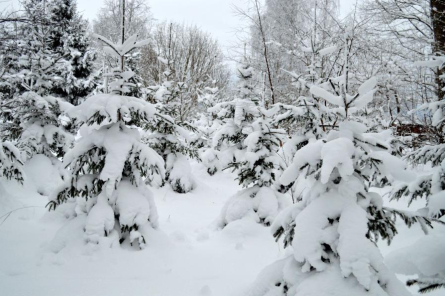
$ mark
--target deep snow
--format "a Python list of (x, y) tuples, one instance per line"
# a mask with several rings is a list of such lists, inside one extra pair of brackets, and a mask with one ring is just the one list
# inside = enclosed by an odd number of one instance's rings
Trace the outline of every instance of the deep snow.
[[(169, 188), (152, 189), (159, 215), (159, 230), (151, 230), (147, 240), (147, 247), (140, 251), (122, 247), (110, 249), (101, 249), (86, 247), (82, 244), (82, 232), (75, 223), (67, 221), (61, 213), (48, 213), (44, 207), (49, 198), (37, 192), (53, 173), (46, 168), (39, 171), (34, 167), (25, 169), (29, 177), (24, 187), (9, 183), (0, 183), (0, 216), (9, 211), (21, 207), (29, 207), (12, 213), (0, 227), (0, 296), (116, 296), (120, 295), (181, 296), (242, 296), (264, 267), (289, 254), (280, 244), (275, 242), (269, 229), (248, 219), (234, 221), (222, 230), (215, 230), (214, 224), (226, 200), (241, 189), (234, 180), (236, 176), (227, 172), (219, 172), (210, 177), (202, 164), (192, 163), (192, 172), (197, 181), (196, 189), (186, 194), (177, 194)], [(419, 227), (409, 230), (398, 222), (400, 233), (389, 248), (383, 243), (379, 245), (383, 255), (412, 244), (423, 234)], [(390, 205), (399, 208), (406, 208), (404, 200)], [(442, 289), (428, 295), (434, 296), (445, 295)], [(57, 231), (67, 225), (62, 231)]]

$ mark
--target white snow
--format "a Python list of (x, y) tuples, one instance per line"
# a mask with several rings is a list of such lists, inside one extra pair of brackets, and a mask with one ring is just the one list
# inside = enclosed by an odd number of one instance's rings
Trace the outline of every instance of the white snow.
[(319, 51), (320, 56), (323, 56), (328, 55), (333, 53), (337, 50), (337, 46), (334, 45), (334, 46), (327, 47), (320, 50)]
[(53, 164), (51, 159), (41, 154), (36, 154), (29, 160), (24, 164), (24, 169), (26, 172), (26, 182), (30, 183), (36, 188), (37, 192), (41, 194), (46, 196), (50, 195), (52, 191), (63, 183), (62, 176), (64, 172), (62, 170), (62, 164), (57, 160), (52, 160), (56, 162)]
[(331, 104), (338, 106), (343, 106), (344, 104), (341, 97), (339, 96), (334, 95), (326, 90), (318, 86), (315, 86), (315, 85), (310, 88), (310, 92), (314, 95), (318, 97), (320, 97), (324, 99)]
[(427, 235), (413, 244), (392, 252), (386, 257), (387, 264), (396, 272), (401, 274), (412, 275), (421, 274), (425, 276), (433, 276), (437, 274), (445, 272), (445, 254), (443, 251), (445, 247), (445, 235), (443, 234), (437, 234)]
[[(284, 269), (286, 282), (295, 284), (305, 276), (289, 255), (274, 239), (270, 233), (271, 229), (255, 223), (248, 219), (235, 221), (221, 231), (209, 229), (228, 197), (240, 189), (234, 180), (236, 175), (221, 171), (210, 177), (202, 164), (192, 163), (192, 172), (197, 178), (197, 188), (189, 194), (177, 194), (167, 187), (154, 190), (154, 197), (159, 214), (159, 226), (157, 230), (143, 229), (144, 235), (149, 237), (146, 248), (140, 252), (121, 248), (86, 248), (82, 229), (85, 224), (85, 215), (67, 221), (62, 212), (47, 212), (44, 206), (47, 202), (47, 197), (36, 194), (33, 186), (23, 187), (9, 182), (4, 186), (7, 193), (14, 192), (13, 200), (25, 206), (33, 205), (38, 207), (15, 211), (0, 227), (0, 281), (1, 291), (6, 291), (8, 296), (33, 295), (37, 296), (58, 295), (70, 296), (87, 295), (119, 296), (130, 292), (134, 296), (153, 295), (173, 295), (194, 296), (211, 292), (211, 296), (274, 295), (280, 288), (275, 285), (277, 280), (283, 278)], [(358, 283), (351, 281), (349, 294), (334, 287), (346, 279), (338, 278), (339, 271), (327, 273), (322, 279), (315, 278), (300, 288), (301, 292), (311, 290), (310, 285), (320, 285), (318, 280), (322, 281), (328, 295), (367, 295)], [(399, 221), (400, 234), (389, 248), (385, 243), (380, 244), (383, 253), (387, 254), (392, 250), (402, 249), (424, 236), (419, 227), (407, 230)], [(0, 188), (0, 203), (6, 199)], [(439, 296), (443, 292), (439, 290), (428, 295)], [(260, 274), (261, 269), (273, 263), (271, 267)], [(413, 259), (421, 257), (417, 254), (408, 254)], [(388, 257), (388, 264), (392, 267), (392, 258)], [(177, 241), (179, 231), (182, 239)], [(432, 258), (429, 262), (435, 262), (436, 258)], [(251, 289), (254, 282), (256, 290)], [(399, 203), (404, 208), (404, 202)], [(397, 261), (401, 264), (407, 261)]]

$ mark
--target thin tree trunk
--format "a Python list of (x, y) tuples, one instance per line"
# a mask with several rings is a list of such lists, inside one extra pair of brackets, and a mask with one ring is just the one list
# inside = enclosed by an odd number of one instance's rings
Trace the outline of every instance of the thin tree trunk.
[[(124, 44), (125, 40), (125, 0), (121, 0), (121, 44)], [(123, 56), (121, 56), (120, 61), (120, 66), (121, 72), (124, 72), (124, 65), (125, 57)]]
[(261, 15), (259, 7), (258, 0), (254, 0), (256, 12), (258, 17), (258, 23), (261, 36), (264, 50), (263, 53), (266, 65), (267, 72), (269, 83), (269, 85), (271, 92), (272, 105), (275, 104), (275, 97), (273, 85), (271, 72), (270, 69), (268, 57), (268, 53), (265, 35), (264, 28), (263, 28)]

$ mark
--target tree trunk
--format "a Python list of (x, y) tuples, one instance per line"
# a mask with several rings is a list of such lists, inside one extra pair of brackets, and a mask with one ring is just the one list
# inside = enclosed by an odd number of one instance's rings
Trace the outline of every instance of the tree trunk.
[[(431, 16), (432, 24), (433, 28), (434, 42), (434, 54), (439, 55), (445, 55), (445, 0), (430, 0)], [(437, 91), (438, 99), (441, 100), (444, 98), (445, 90), (444, 92), (445, 81), (439, 77), (444, 74), (444, 69), (438, 69), (436, 73), (436, 82), (438, 87)]]
[[(262, 21), (262, 17), (260, 11), (258, 0), (255, 0), (254, 2), (257, 15), (258, 19), (258, 25), (262, 40), (263, 48), (263, 55), (265, 60), (267, 76), (268, 76), (269, 86), (271, 93), (271, 105), (275, 104), (275, 96), (272, 78), (271, 70), (269, 64), (267, 45), (266, 40), (265, 33)], [(268, 108), (267, 104), (265, 107)]]

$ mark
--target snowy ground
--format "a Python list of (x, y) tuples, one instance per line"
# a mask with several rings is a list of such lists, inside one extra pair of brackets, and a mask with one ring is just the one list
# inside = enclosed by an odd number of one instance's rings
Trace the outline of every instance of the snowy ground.
[[(245, 221), (232, 223), (222, 231), (213, 230), (211, 225), (218, 215), (226, 199), (239, 189), (231, 173), (219, 173), (211, 178), (200, 164), (193, 164), (193, 171), (198, 181), (198, 186), (192, 193), (180, 195), (166, 188), (154, 191), (160, 219), (160, 229), (151, 233), (148, 247), (142, 251), (122, 249), (91, 250), (75, 244), (56, 254), (50, 251), (50, 243), (56, 233), (67, 221), (60, 214), (48, 213), (44, 207), (48, 197), (36, 193), (43, 183), (55, 179), (45, 170), (32, 174), (38, 186), (29, 181), (25, 189), (15, 185), (0, 187), (0, 216), (11, 209), (28, 206), (32, 207), (13, 212), (0, 227), (0, 296), (116, 296), (121, 295), (180, 296), (238, 296), (243, 295), (258, 273), (267, 265), (286, 254), (281, 246), (275, 242), (268, 228)], [(401, 225), (399, 234), (390, 247), (380, 244), (384, 256), (395, 249), (409, 245), (416, 241), (422, 234), (419, 228), (408, 230)], [(442, 290), (428, 295), (434, 296), (445, 295)], [(391, 206), (405, 207), (401, 203)], [(72, 236), (77, 236), (74, 230)]]

